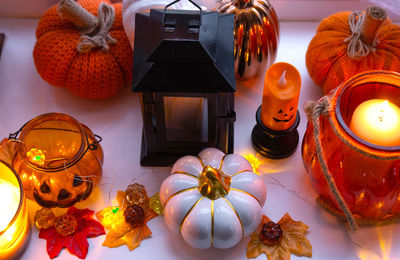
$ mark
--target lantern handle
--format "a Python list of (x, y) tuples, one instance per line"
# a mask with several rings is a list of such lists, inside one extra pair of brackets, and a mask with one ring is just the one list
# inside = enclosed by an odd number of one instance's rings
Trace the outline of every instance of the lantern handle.
[[(163, 26), (165, 26), (166, 13), (168, 8), (169, 7), (182, 0), (176, 0), (174, 1), (169, 4), (168, 4), (164, 7), (163, 18), (162, 17)], [(201, 20), (202, 12), (202, 8), (196, 3), (192, 0), (187, 0), (191, 3), (198, 8), (200, 12), (199, 15), (199, 26), (201, 26)]]

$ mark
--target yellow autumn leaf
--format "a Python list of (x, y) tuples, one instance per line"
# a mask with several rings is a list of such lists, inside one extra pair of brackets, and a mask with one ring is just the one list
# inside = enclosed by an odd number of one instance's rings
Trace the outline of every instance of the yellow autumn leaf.
[(142, 240), (148, 237), (152, 234), (151, 230), (145, 224), (145, 226), (138, 228), (135, 230), (131, 230), (126, 236), (128, 248), (132, 251), (134, 249), (139, 246)]
[(312, 247), (310, 241), (304, 236), (308, 231), (308, 226), (303, 223), (304, 222), (298, 221), (294, 221), (287, 212), (281, 219), (278, 223), (281, 227), (283, 232), (283, 238), (287, 244), (286, 247), (290, 249), (290, 252), (299, 256), (305, 256), (312, 257)]
[(279, 224), (282, 230), (282, 237), (276, 244), (268, 245), (264, 244), (260, 239), (260, 233), (263, 225), (272, 221), (266, 216), (264, 214), (259, 228), (251, 235), (251, 238), (247, 246), (247, 258), (254, 258), (265, 252), (268, 260), (289, 260), (291, 253), (301, 256), (305, 256), (312, 257), (312, 247), (309, 241), (305, 236), (309, 227), (300, 221), (294, 221), (289, 214), (285, 214), (277, 224)]
[(145, 218), (143, 225), (135, 228), (128, 224), (125, 219), (124, 212), (127, 207), (124, 191), (118, 191), (117, 193), (116, 200), (119, 206), (117, 207), (108, 207), (96, 213), (96, 216), (103, 225), (107, 231), (106, 238), (102, 245), (107, 247), (112, 248), (118, 247), (123, 245), (127, 245), (130, 251), (139, 246), (142, 240), (148, 237), (152, 234), (151, 230), (147, 227), (147, 221), (148, 221), (158, 215), (153, 210), (148, 207), (143, 209), (144, 210)]
[(118, 204), (121, 209), (125, 209), (127, 206), (127, 202), (126, 198), (125, 193), (124, 191), (118, 191), (116, 196), (116, 200)]

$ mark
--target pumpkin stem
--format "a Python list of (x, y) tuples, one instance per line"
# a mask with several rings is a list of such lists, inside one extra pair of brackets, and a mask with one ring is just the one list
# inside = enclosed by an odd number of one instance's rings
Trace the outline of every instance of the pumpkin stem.
[(236, 0), (234, 3), (234, 5), (237, 7), (235, 8), (242, 9), (249, 8), (253, 6), (253, 0)]
[(80, 5), (73, 0), (61, 0), (58, 5), (57, 10), (60, 16), (60, 17), (73, 23), (82, 33), (89, 34), (93, 32), (97, 27), (98, 23), (98, 19), (92, 14), (85, 9)]
[(377, 7), (370, 7), (366, 9), (364, 14), (360, 12), (353, 12), (349, 17), (349, 26), (352, 33), (349, 37), (344, 40), (344, 42), (348, 42), (347, 53), (350, 58), (356, 59), (361, 58), (369, 54), (370, 50), (374, 51), (377, 41), (376, 36), (379, 30), (387, 18), (386, 12), (383, 8)]
[(366, 10), (361, 29), (361, 37), (363, 41), (363, 42), (369, 46), (375, 46), (376, 42), (376, 36), (381, 27), (387, 18), (387, 14), (385, 10), (383, 8), (372, 6), (373, 7), (368, 7)]
[(81, 40), (77, 48), (79, 52), (88, 52), (94, 48), (98, 47), (104, 51), (109, 51), (109, 44), (113, 44), (117, 41), (110, 36), (109, 32), (114, 22), (115, 12), (113, 7), (103, 2), (100, 5), (98, 9), (98, 17), (96, 17), (80, 5), (73, 0), (61, 0), (57, 9), (61, 17), (73, 23), (81, 32)]
[(231, 180), (231, 176), (228, 175), (219, 170), (207, 165), (203, 170), (199, 177), (199, 192), (204, 196), (212, 200), (215, 200), (228, 194), (230, 189)]

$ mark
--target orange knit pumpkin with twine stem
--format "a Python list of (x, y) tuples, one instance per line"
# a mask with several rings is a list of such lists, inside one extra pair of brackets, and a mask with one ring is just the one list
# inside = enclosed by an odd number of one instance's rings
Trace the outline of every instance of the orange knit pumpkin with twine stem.
[(107, 0), (80, 0), (76, 2), (72, 0), (61, 0), (58, 6), (54, 6), (47, 10), (41, 18), (36, 31), (37, 41), (34, 48), (33, 55), (36, 68), (43, 79), (52, 85), (66, 88), (74, 94), (85, 98), (98, 99), (108, 98), (116, 94), (119, 89), (126, 85), (130, 85), (132, 81), (132, 50), (122, 25), (122, 18), (121, 3), (112, 4)]
[(323, 19), (318, 28), (316, 34), (310, 43), (306, 55), (306, 63), (308, 71), (311, 77), (317, 85), (322, 86), (324, 94), (337, 87), (352, 76), (360, 72), (368, 70), (390, 70), (400, 72), (400, 26), (394, 24), (388, 19), (385, 10), (379, 7), (368, 7), (365, 12), (340, 12)]

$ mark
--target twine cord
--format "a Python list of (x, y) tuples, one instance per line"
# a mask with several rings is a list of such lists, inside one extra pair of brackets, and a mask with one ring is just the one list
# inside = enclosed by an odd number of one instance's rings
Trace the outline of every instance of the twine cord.
[(327, 96), (325, 96), (317, 102), (309, 101), (306, 105), (305, 111), (310, 118), (313, 125), (313, 134), (314, 140), (316, 145), (317, 155), (321, 168), (323, 174), (328, 184), (329, 189), (335, 198), (339, 206), (344, 213), (351, 229), (354, 233), (357, 229), (357, 225), (353, 216), (350, 210), (345, 201), (340, 193), (332, 176), (329, 171), (325, 156), (322, 150), (322, 146), (320, 136), (320, 124), (319, 117), (322, 115), (327, 116), (329, 112), (330, 104), (330, 98)]
[(355, 59), (357, 59), (365, 56), (369, 54), (370, 50), (370, 48), (367, 44), (362, 41), (361, 35), (361, 31), (363, 23), (365, 16), (362, 12), (353, 12), (349, 17), (349, 24), (352, 34), (344, 40), (344, 42), (348, 42), (347, 51), (349, 57)]
[(99, 7), (98, 12), (98, 26), (99, 30), (96, 34), (92, 36), (87, 34), (81, 36), (81, 41), (78, 46), (78, 52), (88, 52), (94, 48), (97, 47), (101, 48), (104, 52), (109, 50), (109, 44), (114, 44), (117, 42), (114, 38), (110, 36), (109, 32), (114, 22), (115, 14), (114, 8), (106, 3), (102, 2)]
[(95, 48), (98, 48), (104, 51), (109, 51), (109, 44), (114, 44), (117, 42), (109, 33), (115, 18), (115, 11), (113, 6), (102, 2), (98, 8), (98, 17), (96, 17), (80, 5), (73, 0), (61, 0), (57, 8), (60, 17), (73, 23), (81, 33), (80, 42), (77, 47), (77, 51), (84, 53), (88, 52)]
[[(393, 224), (399, 222), (400, 218), (400, 214), (391, 214), (383, 217), (379, 219), (363, 218), (358, 216), (354, 216), (355, 219), (358, 225), (384, 225)], [(337, 210), (327, 203), (323, 198), (319, 197), (318, 197), (316, 201), (318, 205), (329, 213), (333, 215), (341, 221), (346, 221), (346, 216), (341, 212)]]
[(378, 32), (386, 20), (387, 19), (387, 15), (386, 11), (382, 8), (373, 6), (367, 8), (365, 12), (354, 12), (349, 15), (349, 27), (352, 34), (343, 41), (348, 44), (347, 49), (347, 53), (350, 58), (354, 59), (358, 59), (363, 57), (367, 55), (371, 52), (375, 52), (375, 48), (378, 42), (377, 35)]

